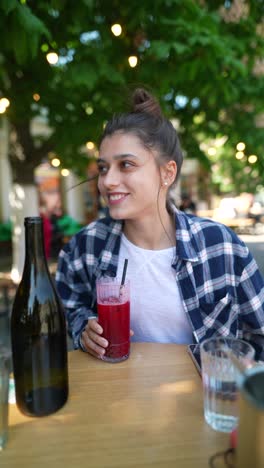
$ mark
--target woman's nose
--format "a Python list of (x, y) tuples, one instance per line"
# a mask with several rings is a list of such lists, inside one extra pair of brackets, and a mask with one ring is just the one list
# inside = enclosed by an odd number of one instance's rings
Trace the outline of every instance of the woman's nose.
[(105, 187), (108, 188), (115, 187), (120, 184), (120, 179), (118, 171), (117, 172), (115, 168), (109, 168), (106, 175), (104, 176), (103, 181)]

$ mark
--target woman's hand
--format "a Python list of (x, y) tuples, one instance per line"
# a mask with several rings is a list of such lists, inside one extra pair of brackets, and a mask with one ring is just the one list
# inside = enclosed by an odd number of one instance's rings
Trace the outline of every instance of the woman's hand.
[[(101, 360), (105, 354), (105, 350), (109, 344), (107, 340), (101, 336), (103, 333), (103, 329), (99, 323), (98, 324), (98, 319), (90, 319), (87, 323), (85, 328), (81, 336), (81, 341), (83, 346), (87, 352)], [(130, 336), (134, 336), (134, 331), (130, 330)]]
[(105, 353), (105, 349), (108, 345), (108, 341), (100, 335), (104, 332), (102, 328), (99, 324), (97, 319), (90, 319), (87, 323), (85, 328), (81, 335), (81, 339), (83, 347), (85, 348), (87, 352), (100, 359), (101, 359)]

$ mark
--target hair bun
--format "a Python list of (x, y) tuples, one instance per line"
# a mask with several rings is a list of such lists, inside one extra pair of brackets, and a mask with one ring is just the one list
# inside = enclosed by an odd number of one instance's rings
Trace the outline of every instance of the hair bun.
[(133, 112), (138, 113), (147, 113), (152, 115), (153, 116), (158, 117), (162, 117), (162, 112), (160, 106), (158, 102), (149, 92), (142, 88), (137, 88), (134, 92), (132, 96), (132, 108)]

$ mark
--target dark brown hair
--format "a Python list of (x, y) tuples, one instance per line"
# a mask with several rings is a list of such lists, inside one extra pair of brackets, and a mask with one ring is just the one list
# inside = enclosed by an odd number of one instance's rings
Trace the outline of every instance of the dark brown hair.
[(142, 88), (136, 88), (132, 96), (131, 111), (126, 113), (119, 114), (115, 114), (112, 118), (106, 125), (101, 138), (101, 143), (104, 138), (112, 135), (116, 132), (131, 133), (137, 136), (145, 147), (149, 149), (156, 150), (158, 154), (158, 163), (161, 165), (171, 160), (175, 160), (177, 167), (177, 174), (175, 182), (180, 174), (183, 158), (179, 140), (177, 133), (172, 124), (163, 114), (158, 101), (149, 92)]

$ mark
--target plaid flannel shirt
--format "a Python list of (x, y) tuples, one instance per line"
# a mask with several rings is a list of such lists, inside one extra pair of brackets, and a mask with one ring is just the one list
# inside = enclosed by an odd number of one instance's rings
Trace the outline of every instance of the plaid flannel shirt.
[[(183, 305), (192, 328), (195, 341), (201, 343), (204, 339), (214, 336), (242, 338), (250, 342), (256, 350), (256, 357), (264, 360), (264, 283), (255, 261), (245, 245), (232, 230), (221, 224), (213, 221), (186, 214), (174, 208), (176, 223), (176, 253), (172, 266), (175, 270)], [(60, 252), (56, 277), (57, 288), (65, 308), (69, 330), (71, 332), (75, 348), (80, 347), (80, 336), (89, 318), (96, 317), (96, 279), (104, 274), (116, 276), (123, 223), (109, 218), (104, 218), (93, 222), (76, 234)]]

